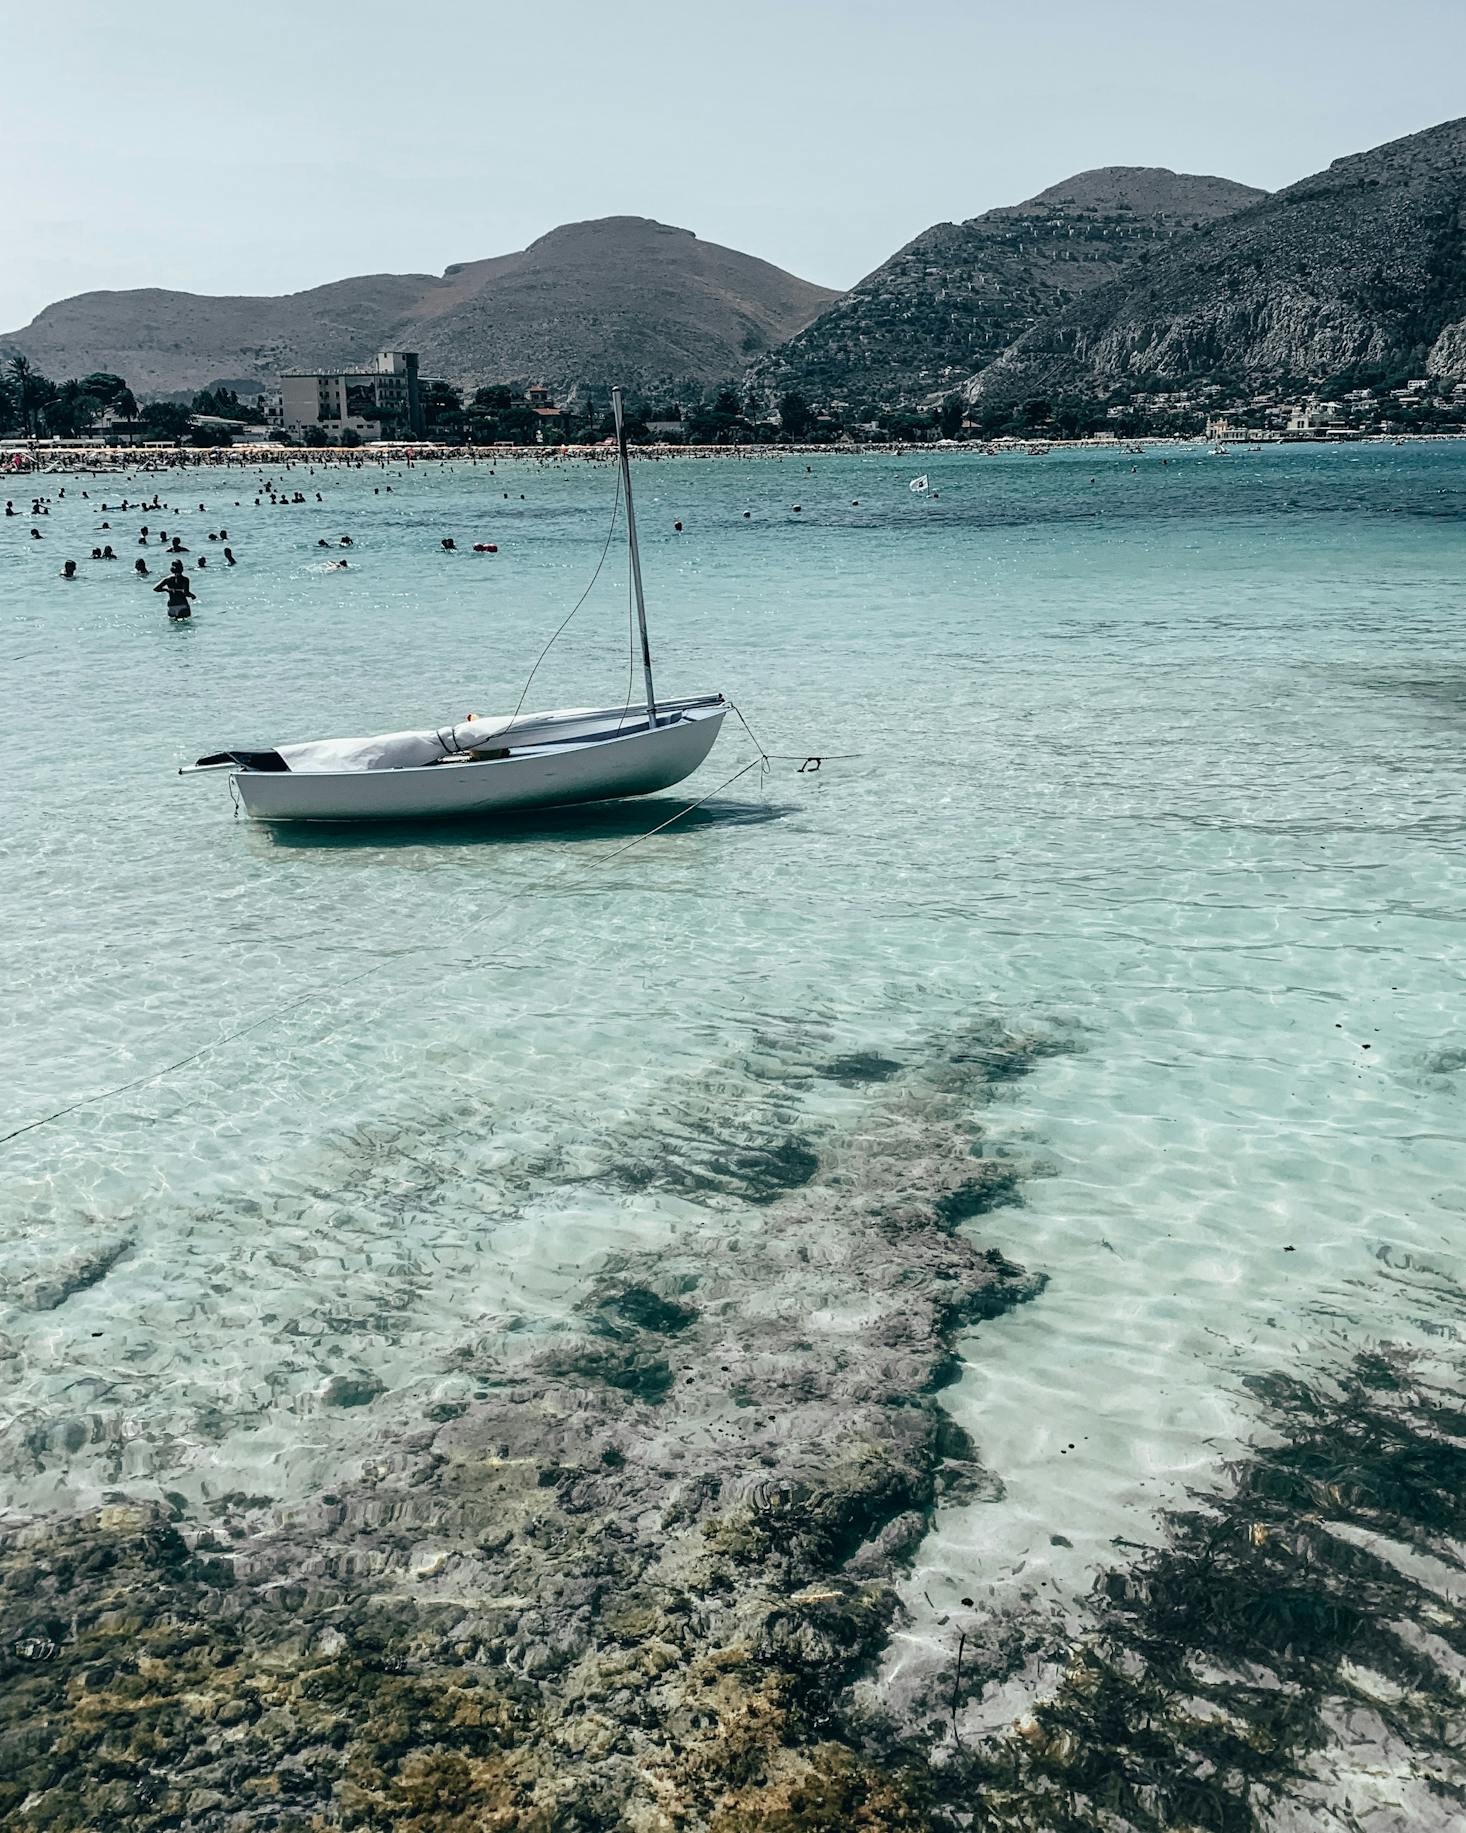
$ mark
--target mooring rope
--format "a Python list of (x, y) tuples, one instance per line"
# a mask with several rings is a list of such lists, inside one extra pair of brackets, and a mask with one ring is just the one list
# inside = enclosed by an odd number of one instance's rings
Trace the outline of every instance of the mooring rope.
[[(329, 993), (347, 991), (378, 974), (404, 954), (421, 950), (400, 950), (384, 956), (359, 973), (326, 989), (318, 986), (257, 1013), (245, 1023), (161, 1067), (81, 1097), (49, 1113), (0, 1134), (0, 1146), (89, 1106), (99, 1105), (122, 1094), (157, 1083), (208, 1055)], [(649, 830), (588, 864), (583, 873), (594, 872), (659, 834), (698, 809), (752, 771), (764, 766), (762, 753), (713, 788)], [(575, 867), (569, 863), (546, 879), (534, 881), (506, 894), (486, 915), (491, 921), (521, 899), (553, 887)], [(443, 980), (483, 963), (481, 959), (453, 967)]]

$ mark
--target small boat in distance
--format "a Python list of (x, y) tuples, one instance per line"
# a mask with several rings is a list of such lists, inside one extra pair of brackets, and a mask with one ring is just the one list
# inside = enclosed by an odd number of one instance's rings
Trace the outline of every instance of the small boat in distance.
[(620, 388), (612, 392), (631, 572), (639, 629), (645, 699), (618, 707), (567, 709), (480, 719), (475, 716), (442, 728), (289, 744), (268, 749), (232, 748), (202, 757), (179, 774), (228, 771), (247, 814), (263, 822), (383, 820), (505, 814), (649, 794), (675, 785), (704, 762), (719, 733), (728, 705), (720, 693), (658, 703), (655, 697)]

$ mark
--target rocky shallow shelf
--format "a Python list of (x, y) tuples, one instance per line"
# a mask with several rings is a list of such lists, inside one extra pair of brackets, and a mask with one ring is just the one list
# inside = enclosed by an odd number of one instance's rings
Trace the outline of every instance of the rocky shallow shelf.
[[(504, 1319), (443, 1357), (456, 1397), (382, 1417), (371, 1457), (333, 1488), (288, 1511), (242, 1493), (221, 1497), (212, 1517), (118, 1493), (89, 1514), (33, 1519), (0, 1540), (0, 1825), (21, 1830), (504, 1832), (831, 1833), (1161, 1833), (1214, 1826), (1226, 1833), (1375, 1833), (1455, 1827), (1466, 1807), (1458, 1723), (1466, 1670), (1466, 1436), (1458, 1354), (1365, 1353), (1348, 1370), (1254, 1382), (1261, 1441), (1218, 1489), (1172, 1517), (1160, 1547), (1125, 1550), (1069, 1623), (957, 1617), (921, 1683), (873, 1704), (869, 1683), (900, 1613), (898, 1581), (941, 1501), (992, 1494), (992, 1480), (939, 1404), (962, 1330), (1035, 1293), (1036, 1281), (981, 1244), (974, 1220), (1020, 1195), (1036, 1164), (998, 1148), (992, 1101), (1064, 1040), (987, 1024), (906, 1060), (870, 1054), (802, 1063), (798, 1074), (853, 1096), (853, 1124), (799, 1131), (805, 1105), (782, 1067), (700, 1091), (645, 1140), (601, 1142), (558, 1175), (693, 1198), (701, 1221), (667, 1248), (603, 1263), (582, 1291), (573, 1328), (536, 1334)], [(1018, 1672), (1032, 1679), (1030, 1711), (982, 1734), (968, 1711)], [(367, 1377), (329, 1402), (374, 1409), (385, 1398)], [(60, 1289), (43, 1268), (23, 1288), (49, 1301)]]
[(654, 1186), (720, 1212), (661, 1253), (619, 1256), (586, 1287), (574, 1329), (524, 1341), (501, 1329), (450, 1351), (444, 1371), (472, 1380), (472, 1398), (436, 1403), (406, 1430), (387, 1426), (364, 1468), (287, 1512), (225, 1497), (213, 1521), (117, 1493), (98, 1511), (12, 1530), (0, 1550), (5, 1651), (0, 1703), (0, 1816), (31, 1828), (585, 1828), (925, 1825), (927, 1781), (908, 1764), (873, 1759), (845, 1709), (849, 1684), (877, 1658), (899, 1609), (894, 1583), (944, 1493), (967, 1494), (985, 1481), (974, 1450), (936, 1398), (956, 1370), (956, 1333), (1033, 1294), (1037, 1282), (979, 1242), (972, 1219), (1018, 1197), (1030, 1164), (988, 1149), (982, 1114), (992, 1095), (1065, 1042), (991, 1023), (945, 1040), (916, 1062), (873, 1055), (831, 1059), (813, 1073), (861, 1094), (858, 1124), (834, 1136), (789, 1130), (793, 1104), (774, 1099), (713, 1130), (693, 1111), (598, 1174), (628, 1190)]

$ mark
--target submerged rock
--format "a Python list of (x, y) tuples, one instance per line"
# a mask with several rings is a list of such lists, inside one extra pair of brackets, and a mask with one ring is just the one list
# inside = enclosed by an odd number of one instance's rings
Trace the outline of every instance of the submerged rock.
[(100, 1282), (133, 1246), (132, 1238), (111, 1236), (88, 1243), (50, 1259), (39, 1249), (0, 1268), (0, 1300), (34, 1312), (55, 1310), (74, 1295)]
[(359, 1370), (330, 1377), (322, 1390), (321, 1397), (323, 1405), (346, 1408), (368, 1405), (385, 1391), (385, 1383), (376, 1376)]

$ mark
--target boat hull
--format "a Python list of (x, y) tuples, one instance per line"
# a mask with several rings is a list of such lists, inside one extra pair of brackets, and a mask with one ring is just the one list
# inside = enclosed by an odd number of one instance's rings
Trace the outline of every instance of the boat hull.
[(703, 764), (720, 730), (727, 708), (716, 706), (685, 713), (667, 723), (612, 737), (527, 750), (501, 759), (406, 768), (331, 772), (238, 771), (233, 778), (243, 806), (253, 819), (268, 823), (373, 821), (497, 815), (646, 795), (673, 786)]

